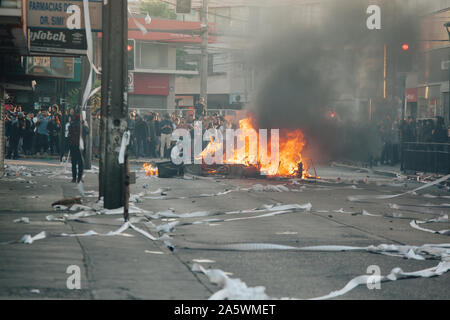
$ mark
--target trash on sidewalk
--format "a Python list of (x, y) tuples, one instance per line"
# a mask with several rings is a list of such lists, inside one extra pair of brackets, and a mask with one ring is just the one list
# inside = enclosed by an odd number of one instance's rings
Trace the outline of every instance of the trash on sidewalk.
[(20, 219), (16, 219), (12, 222), (17, 223), (22, 223), (29, 224), (30, 221), (28, 217), (21, 217)]
[(46, 233), (47, 232), (43, 231), (38, 234), (34, 236), (28, 235), (28, 234), (23, 236), (19, 242), (26, 244), (31, 244), (35, 241), (40, 240), (46, 238)]
[(430, 229), (424, 228), (419, 226), (419, 224), (424, 224), (432, 222), (448, 222), (448, 215), (446, 221), (445, 218), (439, 219), (431, 219), (427, 221), (412, 220), (410, 223), (410, 226), (415, 229), (426, 232), (437, 234), (450, 236), (450, 230), (443, 230), (437, 231)]
[(416, 188), (416, 189), (399, 194), (391, 195), (363, 195), (349, 196), (347, 199), (350, 201), (354, 202), (370, 200), (390, 199), (403, 196), (403, 195), (412, 194), (414, 195), (416, 192), (430, 187), (437, 184), (441, 183), (449, 179), (450, 175), (445, 176), (420, 187)]
[(82, 204), (81, 197), (73, 197), (71, 198), (65, 198), (57, 201), (51, 204), (52, 207), (59, 205), (62, 206), (70, 207), (75, 204)]
[(208, 300), (267, 300), (271, 299), (265, 292), (265, 286), (252, 287), (248, 287), (242, 280), (238, 279), (229, 278), (223, 271), (219, 269), (207, 270), (200, 265), (196, 263), (192, 267), (192, 272), (202, 272), (208, 277), (211, 282), (216, 284), (222, 288), (222, 289), (213, 294)]
[(158, 177), (161, 178), (171, 178), (184, 175), (184, 165), (176, 165), (170, 161), (166, 161), (168, 162), (163, 162), (157, 163), (158, 173)]

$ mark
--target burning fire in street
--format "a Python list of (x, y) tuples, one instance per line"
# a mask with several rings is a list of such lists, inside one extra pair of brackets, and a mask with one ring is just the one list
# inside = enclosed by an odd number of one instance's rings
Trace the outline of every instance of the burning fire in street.
[[(256, 141), (259, 142), (259, 133), (254, 127), (252, 118), (248, 117), (239, 121), (240, 133), (236, 138), (238, 144), (235, 147), (233, 156), (230, 157), (224, 154), (223, 164), (239, 164), (247, 166), (255, 166), (267, 176), (292, 177), (298, 177), (305, 178), (309, 177), (307, 164), (302, 156), (302, 152), (306, 144), (303, 133), (298, 129), (293, 130), (281, 129), (279, 133), (279, 163), (274, 163), (261, 161), (261, 152), (259, 152), (260, 146), (258, 142), (254, 147), (250, 147), (250, 143), (245, 143), (248, 138), (256, 134)], [(204, 158), (207, 156), (214, 156), (215, 152), (222, 149), (224, 143), (212, 140), (198, 158)], [(267, 150), (271, 150), (270, 140), (267, 144)]]
[[(306, 160), (302, 154), (306, 144), (304, 136), (302, 131), (298, 129), (291, 130), (287, 129), (279, 129), (276, 134), (271, 137), (265, 137), (267, 131), (263, 130), (257, 130), (252, 117), (250, 116), (239, 121), (239, 130), (230, 130), (234, 133), (230, 137), (227, 130), (225, 137), (217, 138), (212, 135), (211, 140), (201, 153), (195, 157), (196, 163), (201, 163), (203, 172), (207, 172), (207, 174), (215, 174), (226, 173), (229, 167), (234, 165), (243, 167), (252, 172), (258, 172), (263, 175), (271, 177), (284, 177), (307, 178), (311, 177), (308, 173), (308, 166)], [(146, 163), (142, 166), (147, 176), (153, 176), (158, 175), (158, 169), (154, 163)], [(222, 136), (217, 129), (214, 134)], [(278, 150), (278, 155), (272, 154)]]
[(158, 174), (158, 169), (156, 165), (152, 163), (144, 163), (143, 165), (143, 169), (145, 172), (146, 176), (157, 176)]

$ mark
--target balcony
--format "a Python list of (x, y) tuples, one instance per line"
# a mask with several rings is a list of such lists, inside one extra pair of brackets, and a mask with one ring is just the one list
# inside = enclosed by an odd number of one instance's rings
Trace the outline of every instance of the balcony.
[(21, 0), (0, 0), (0, 18), (2, 22), (2, 24), (21, 24), (22, 18), (22, 5), (23, 1)]

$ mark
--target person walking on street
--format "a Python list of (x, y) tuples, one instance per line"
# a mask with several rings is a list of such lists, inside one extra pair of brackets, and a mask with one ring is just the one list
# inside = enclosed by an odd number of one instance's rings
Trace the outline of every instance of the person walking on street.
[(80, 114), (75, 114), (74, 117), (70, 123), (68, 136), (69, 138), (69, 146), (71, 155), (72, 169), (72, 183), (78, 183), (82, 182), (83, 170), (83, 159), (82, 152), (80, 149), (80, 134), (83, 140), (83, 145), (87, 145), (85, 143), (86, 139), (85, 138), (90, 129), (85, 124), (81, 125)]

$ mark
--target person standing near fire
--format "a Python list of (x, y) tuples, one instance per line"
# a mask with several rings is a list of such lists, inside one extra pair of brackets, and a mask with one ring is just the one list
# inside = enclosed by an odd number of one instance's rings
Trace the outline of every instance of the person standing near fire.
[(167, 113), (164, 115), (164, 119), (160, 122), (161, 138), (160, 156), (162, 160), (163, 159), (165, 158), (165, 147), (167, 147), (167, 150), (170, 150), (171, 142), (171, 138), (173, 130), (173, 125), (171, 121), (170, 122), (170, 117)]
[(72, 183), (78, 183), (82, 182), (84, 155), (83, 157), (84, 150), (80, 150), (80, 134), (83, 140), (83, 146), (85, 146), (86, 137), (89, 131), (85, 121), (81, 124), (80, 114), (75, 114), (70, 123), (68, 136), (69, 140), (69, 145), (71, 157), (72, 167)]
[(201, 97), (199, 101), (195, 106), (195, 115), (196, 119), (199, 119), (205, 116), (206, 110), (206, 106), (204, 97)]

